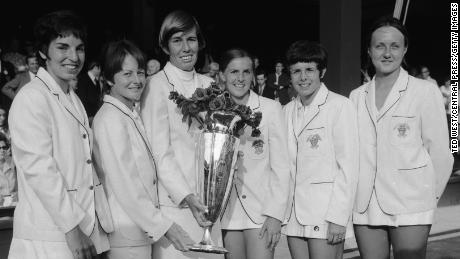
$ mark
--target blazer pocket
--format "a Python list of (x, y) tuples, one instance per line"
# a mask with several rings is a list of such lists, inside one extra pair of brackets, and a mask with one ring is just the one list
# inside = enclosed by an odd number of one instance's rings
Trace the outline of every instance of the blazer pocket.
[(398, 146), (403, 145), (412, 144), (417, 142), (417, 138), (420, 138), (419, 128), (417, 118), (416, 116), (407, 115), (393, 115), (391, 119), (390, 126), (390, 138), (391, 144)]
[(325, 127), (317, 127), (319, 128), (305, 129), (301, 136), (300, 141), (302, 141), (301, 145), (298, 145), (301, 147), (303, 155), (310, 157), (323, 156), (327, 154), (327, 149), (326, 145), (327, 141), (326, 135), (326, 131)]
[(68, 189), (67, 191), (71, 198), (75, 201), (77, 201), (77, 195), (78, 189), (74, 188), (76, 189)]
[(408, 199), (416, 201), (425, 195), (430, 194), (434, 186), (434, 182), (432, 176), (427, 169), (427, 164), (422, 164), (424, 165), (415, 166), (408, 168), (399, 168), (397, 172), (397, 182), (402, 195)]

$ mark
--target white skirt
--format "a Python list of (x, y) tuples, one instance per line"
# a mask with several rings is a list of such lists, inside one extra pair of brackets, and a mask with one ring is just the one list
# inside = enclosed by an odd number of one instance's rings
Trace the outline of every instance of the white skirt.
[[(184, 229), (192, 239), (196, 243), (200, 242), (204, 233), (203, 229), (199, 226), (189, 208), (185, 208), (181, 209), (176, 207), (170, 207), (162, 206), (161, 210), (164, 215), (176, 223)], [(163, 237), (153, 244), (152, 259), (185, 259), (189, 258), (200, 259), (207, 259), (216, 258), (223, 259), (224, 255), (214, 254), (210, 254), (194, 252), (183, 252), (176, 250), (169, 240)], [(211, 236), (214, 245), (223, 246), (221, 231), (219, 220), (213, 226)]]
[(222, 229), (229, 230), (257, 229), (261, 228), (264, 222), (257, 223), (252, 220), (247, 214), (238, 198), (235, 190), (232, 190), (225, 212), (221, 220), (221, 225)]
[(353, 223), (359, 225), (386, 226), (398, 227), (398, 226), (421, 225), (428, 225), (433, 224), (434, 210), (432, 210), (421, 212), (406, 214), (393, 215), (385, 213), (381, 208), (376, 196), (375, 189), (374, 189), (372, 194), (368, 208), (365, 212), (361, 213), (357, 212), (353, 212)]

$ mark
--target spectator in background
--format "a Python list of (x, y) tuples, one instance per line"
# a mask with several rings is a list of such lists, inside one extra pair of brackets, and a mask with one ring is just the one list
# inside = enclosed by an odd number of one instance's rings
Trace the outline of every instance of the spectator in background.
[(0, 133), (4, 134), (8, 139), (10, 139), (10, 135), (8, 125), (8, 111), (4, 108), (0, 106)]
[[(0, 48), (0, 87), (4, 86), (4, 85), (15, 77), (15, 72), (14, 65), (9, 62), (3, 60), (2, 49), (1, 45)], [(11, 104), (11, 99), (5, 95), (4, 94), (0, 94), (0, 105), (6, 109), (10, 109), (9, 108)]]
[(408, 74), (412, 76), (417, 78), (421, 78), (421, 75), (418, 68), (416, 67), (418, 66), (411, 66), (413, 67), (409, 67)]
[(257, 70), (260, 66), (260, 59), (257, 57), (253, 57), (254, 70)]
[(262, 96), (268, 98), (266, 95), (268, 90), (266, 85), (267, 77), (266, 72), (262, 69), (256, 69), (255, 74), (254, 72), (255, 76), (256, 83), (253, 90), (255, 92), (260, 96)]
[(283, 73), (284, 65), (280, 61), (276, 63), (275, 69), (275, 73), (269, 74), (267, 80), (267, 85), (268, 89), (266, 97), (273, 99), (277, 98), (283, 106), (292, 100), (289, 96), (290, 80), (288, 75)]
[(420, 70), (421, 78), (425, 80), (427, 80), (432, 83), (436, 85), (437, 87), (438, 85), (437, 81), (430, 76), (430, 71), (427, 66), (421, 66)]
[(27, 57), (27, 71), (16, 74), (15, 78), (5, 84), (1, 89), (2, 93), (9, 97), (12, 101), (18, 92), (23, 86), (31, 81), (36, 75), (38, 71), (39, 67), (38, 59), (37, 59), (36, 55), (32, 55)]
[(19, 51), (20, 49), (20, 43), (21, 43), (14, 35), (10, 40), (8, 48), (5, 52), (3, 56), (3, 60), (7, 61), (14, 65), (15, 73), (25, 72), (26, 68), (26, 56), (25, 56)]
[(149, 59), (147, 63), (147, 77), (151, 77), (152, 76), (158, 72), (160, 71), (161, 66), (159, 61), (155, 59)]
[(10, 206), (12, 201), (17, 201), (17, 180), (16, 171), (12, 160), (9, 139), (2, 133), (0, 133), (0, 206)]
[(93, 118), (102, 104), (102, 88), (100, 83), (101, 67), (100, 63), (94, 61), (90, 61), (88, 67), (88, 71), (85, 73), (81, 73), (78, 77), (78, 81), (76, 85), (76, 94), (78, 95), (84, 106), (88, 116), (91, 124)]
[(208, 72), (204, 73), (206, 74), (203, 74), (213, 79), (215, 83), (219, 84), (219, 64), (216, 62), (210, 62), (208, 66)]

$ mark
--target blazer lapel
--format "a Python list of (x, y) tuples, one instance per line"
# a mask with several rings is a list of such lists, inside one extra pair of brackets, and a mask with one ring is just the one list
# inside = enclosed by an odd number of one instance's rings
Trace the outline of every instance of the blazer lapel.
[[(44, 84), (49, 90), (57, 99), (64, 107), (69, 113), (80, 125), (84, 127), (89, 135), (89, 126), (87, 122), (86, 115), (84, 108), (81, 111), (85, 113), (80, 115), (76, 110), (75, 106), (71, 104), (67, 96), (57, 84), (54, 80), (44, 68), (40, 68), (36, 76), (39, 80), (43, 82)], [(73, 91), (74, 90), (70, 90), (70, 96), (76, 103), (74, 104), (81, 107), (79, 102), (77, 101), (78, 99)]]
[(297, 140), (301, 134), (310, 123), (318, 114), (320, 111), (320, 107), (325, 104), (329, 92), (325, 85), (321, 84), (320, 88), (312, 103), (311, 104), (311, 110), (306, 116), (303, 121), (303, 125), (302, 125), (301, 129), (296, 136)]
[(365, 103), (367, 112), (373, 123), (374, 127), (376, 126), (376, 114), (374, 114), (375, 109), (375, 97), (374, 99), (375, 93), (375, 81), (373, 80), (367, 84), (365, 91)]
[(398, 102), (401, 97), (403, 93), (407, 88), (408, 80), (408, 76), (407, 72), (403, 69), (401, 67), (399, 76), (385, 101), (384, 105), (380, 111), (377, 120), (377, 122), (386, 115), (389, 110)]

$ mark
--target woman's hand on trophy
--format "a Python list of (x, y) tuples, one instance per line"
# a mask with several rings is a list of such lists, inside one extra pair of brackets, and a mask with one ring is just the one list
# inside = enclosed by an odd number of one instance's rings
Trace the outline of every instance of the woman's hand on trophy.
[(192, 239), (190, 237), (178, 224), (175, 223), (174, 222), (165, 234), (165, 237), (170, 241), (177, 250), (182, 251), (184, 252), (189, 250), (187, 247), (188, 244), (192, 244), (194, 243)]
[(328, 222), (327, 238), (327, 242), (332, 245), (340, 243), (344, 241), (345, 239), (346, 227), (330, 222)]
[(273, 251), (279, 241), (281, 234), (280, 235), (281, 225), (281, 221), (275, 218), (268, 216), (267, 217), (259, 233), (259, 239), (261, 239), (265, 237), (265, 241), (266, 247)]
[(209, 212), (208, 211), (208, 208), (201, 203), (197, 196), (193, 194), (190, 194), (184, 198), (189, 207), (198, 224), (202, 227), (207, 227), (212, 225), (213, 223), (206, 219), (205, 213)]

